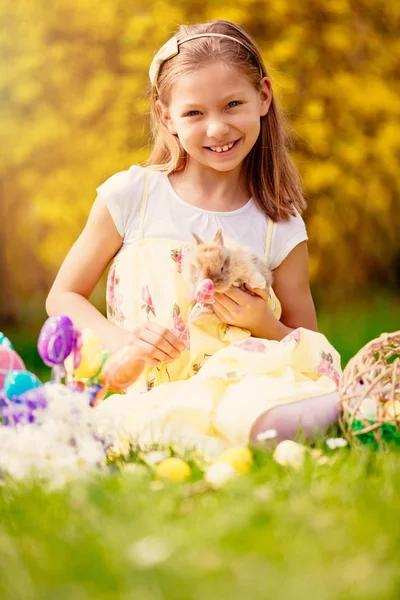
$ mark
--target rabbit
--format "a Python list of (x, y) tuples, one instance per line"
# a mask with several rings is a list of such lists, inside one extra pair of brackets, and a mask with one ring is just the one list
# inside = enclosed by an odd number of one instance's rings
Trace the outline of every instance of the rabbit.
[(197, 244), (184, 256), (182, 263), (182, 273), (187, 285), (189, 301), (194, 301), (197, 285), (207, 278), (213, 280), (216, 293), (224, 293), (232, 286), (236, 286), (248, 291), (245, 286), (252, 288), (269, 288), (272, 284), (272, 274), (270, 270), (260, 257), (245, 247), (228, 240), (224, 241), (222, 229), (218, 228), (212, 241), (205, 242), (196, 234), (191, 232)]

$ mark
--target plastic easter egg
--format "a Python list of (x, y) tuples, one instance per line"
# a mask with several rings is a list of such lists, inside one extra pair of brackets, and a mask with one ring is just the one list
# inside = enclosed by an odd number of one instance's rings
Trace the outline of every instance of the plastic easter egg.
[(145, 366), (145, 362), (137, 358), (137, 350), (131, 346), (126, 346), (118, 351), (107, 359), (102, 368), (100, 376), (100, 381), (107, 389), (117, 391), (126, 389), (136, 381), (142, 372)]
[(285, 466), (291, 466), (296, 469), (300, 469), (303, 465), (305, 460), (305, 455), (307, 450), (306, 447), (291, 440), (282, 440), (276, 447), (273, 456), (274, 460), (279, 464)]
[(6, 376), (9, 371), (16, 370), (25, 370), (25, 366), (22, 360), (19, 356), (14, 350), (10, 349), (5, 346), (0, 346), (0, 389), (2, 389), (4, 385), (4, 381)]
[(81, 331), (81, 344), (80, 351), (81, 359), (78, 367), (75, 369), (74, 358), (72, 355), (68, 357), (65, 363), (65, 366), (69, 377), (79, 381), (87, 379), (94, 376), (99, 370), (103, 361), (103, 349), (101, 341), (93, 330), (89, 329), (85, 329)]
[(72, 354), (73, 364), (73, 369), (77, 369), (81, 361), (82, 356), (81, 355), (82, 339), (82, 335), (80, 330), (75, 329), (74, 331), (73, 350)]
[(230, 464), (234, 468), (237, 473), (245, 473), (250, 471), (252, 462), (252, 454), (250, 450), (246, 447), (232, 447), (223, 452), (220, 456), (216, 462), (221, 463)]
[(10, 400), (23, 394), (32, 388), (36, 388), (42, 385), (39, 379), (34, 374), (24, 370), (11, 370), (6, 376), (4, 382), (4, 390), (6, 397)]
[(383, 414), (385, 418), (390, 419), (394, 422), (400, 420), (400, 401), (398, 400), (389, 400), (385, 405), (384, 407)]
[(195, 294), (196, 301), (202, 304), (210, 304), (214, 303), (215, 288), (214, 283), (211, 279), (204, 279), (198, 286), (196, 290), (196, 296)]
[(9, 339), (1, 332), (0, 333), (0, 346), (2, 346), (12, 350), (14, 350), (13, 346)]
[(57, 315), (49, 318), (44, 324), (39, 335), (38, 344), (38, 351), (43, 361), (46, 365), (51, 367), (62, 364), (72, 351), (75, 337), (73, 324), (70, 318), (65, 315)]
[(158, 464), (155, 470), (157, 478), (167, 480), (173, 482), (182, 482), (186, 480), (191, 474), (191, 470), (188, 464), (183, 460), (179, 458), (175, 457), (171, 457), (164, 460)]

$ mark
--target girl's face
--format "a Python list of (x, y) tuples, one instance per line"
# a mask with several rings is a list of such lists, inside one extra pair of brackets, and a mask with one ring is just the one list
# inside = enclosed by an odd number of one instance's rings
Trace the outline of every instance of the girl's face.
[(239, 166), (255, 144), (260, 131), (260, 117), (267, 114), (272, 98), (271, 84), (266, 77), (261, 82), (261, 91), (256, 90), (244, 73), (219, 61), (180, 77), (172, 87), (169, 104), (164, 116), (165, 122), (170, 132), (178, 135), (181, 144), (190, 158), (204, 166), (219, 171), (231, 171)]

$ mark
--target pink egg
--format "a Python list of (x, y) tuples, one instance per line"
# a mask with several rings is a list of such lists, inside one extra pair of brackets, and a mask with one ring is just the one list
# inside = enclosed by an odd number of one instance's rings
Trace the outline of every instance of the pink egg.
[(25, 370), (25, 366), (22, 360), (19, 356), (15, 351), (3, 346), (0, 346), (0, 389), (3, 389), (4, 383), (5, 378), (8, 372), (14, 370)]
[(202, 304), (212, 304), (214, 301), (215, 288), (214, 283), (211, 279), (204, 279), (199, 285), (196, 290), (196, 301)]

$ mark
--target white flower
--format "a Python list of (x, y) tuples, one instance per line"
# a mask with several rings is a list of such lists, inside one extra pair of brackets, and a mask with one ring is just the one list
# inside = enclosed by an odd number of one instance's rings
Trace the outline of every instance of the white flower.
[(284, 440), (277, 445), (274, 452), (273, 457), (278, 464), (291, 466), (295, 468), (299, 468), (303, 466), (306, 447), (291, 440)]
[(221, 487), (234, 477), (237, 475), (237, 474), (233, 466), (229, 464), (221, 462), (222, 463), (216, 463), (210, 466), (205, 473), (204, 478), (209, 485), (214, 488), (217, 489)]
[(109, 450), (110, 453), (115, 457), (121, 456), (126, 459), (129, 457), (131, 447), (130, 438), (126, 433), (121, 433), (116, 439)]
[(31, 473), (48, 480), (56, 487), (75, 477), (79, 477), (93, 469), (103, 465), (105, 453), (105, 448), (101, 440), (96, 438), (92, 422), (94, 411), (90, 407), (87, 395), (72, 392), (64, 386), (47, 383), (44, 387), (48, 405), (47, 409), (35, 411), (36, 422), (16, 427), (6, 426), (0, 427), (0, 470), (8, 472), (16, 479), (20, 479)]
[(258, 434), (257, 436), (257, 440), (260, 441), (270, 440), (276, 438), (277, 436), (277, 431), (274, 429), (269, 429), (265, 431)]
[(259, 500), (262, 501), (268, 501), (272, 500), (273, 496), (273, 492), (272, 488), (267, 485), (263, 485), (256, 487), (254, 491), (254, 497)]
[(136, 463), (125, 463), (121, 465), (121, 469), (123, 473), (132, 474), (138, 477), (146, 476), (148, 474), (148, 470), (144, 465)]
[(173, 549), (171, 544), (167, 543), (165, 539), (157, 536), (147, 536), (135, 542), (128, 547), (128, 556), (134, 563), (143, 568), (149, 568), (166, 561), (172, 554)]
[(349, 443), (343, 438), (329, 438), (326, 440), (326, 444), (331, 450), (343, 447), (344, 447)]
[(164, 460), (170, 456), (170, 454), (160, 450), (156, 451), (152, 451), (148, 452), (145, 456), (146, 462), (152, 465), (156, 465)]

